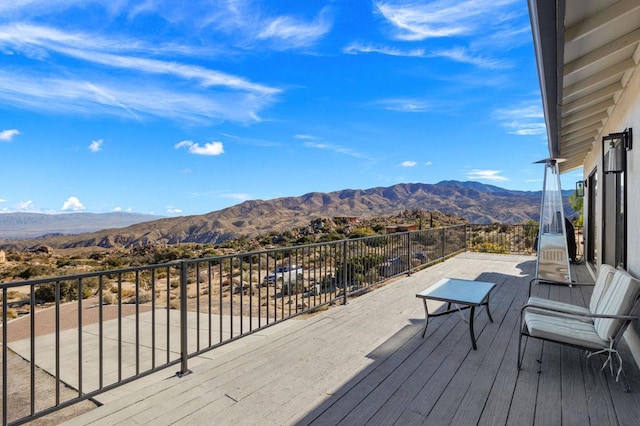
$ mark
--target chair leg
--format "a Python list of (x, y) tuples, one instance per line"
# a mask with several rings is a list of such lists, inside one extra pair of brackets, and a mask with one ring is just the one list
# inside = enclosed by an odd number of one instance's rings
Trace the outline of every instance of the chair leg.
[[(627, 393), (631, 392), (631, 391), (624, 369), (620, 371), (620, 378), (621, 384), (625, 393)], [(613, 356), (612, 358), (612, 363), (613, 361)], [(615, 365), (614, 367), (614, 372), (615, 370)]]
[(521, 348), (522, 334), (520, 331), (519, 335), (518, 350), (518, 356), (517, 365), (519, 371), (521, 368), (522, 361)]

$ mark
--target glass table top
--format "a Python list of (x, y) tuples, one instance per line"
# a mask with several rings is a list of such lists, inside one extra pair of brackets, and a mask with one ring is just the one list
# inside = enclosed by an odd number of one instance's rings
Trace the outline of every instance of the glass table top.
[(495, 283), (460, 279), (450, 278), (443, 278), (432, 286), (416, 294), (416, 297), (428, 299), (445, 301), (455, 303), (460, 303), (473, 305), (480, 304), (485, 300), (489, 293), (496, 285)]

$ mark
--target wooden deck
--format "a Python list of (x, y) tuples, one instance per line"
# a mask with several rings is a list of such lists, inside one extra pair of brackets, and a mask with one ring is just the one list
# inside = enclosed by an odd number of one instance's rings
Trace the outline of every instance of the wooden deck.
[[(294, 424), (335, 425), (484, 424), (565, 424), (594, 425), (637, 424), (640, 416), (640, 374), (629, 353), (624, 353), (624, 367), (633, 392), (625, 394), (607, 370), (599, 371), (604, 358), (594, 357), (587, 360), (583, 351), (531, 339), (526, 343), (523, 370), (517, 371), (518, 317), (536, 266), (534, 257), (466, 253), (408, 277), (401, 278), (388, 285), (317, 314), (285, 322), (207, 353), (190, 363), (192, 374), (179, 379), (168, 370), (118, 389), (104, 396), (105, 405), (72, 420), (67, 424)], [(425, 318), (422, 303), (414, 295), (445, 276), (496, 282), (490, 305), (494, 321), (490, 323), (484, 309), (477, 309), (475, 327), (479, 350), (472, 350), (467, 326), (456, 313), (431, 319), (425, 338), (420, 338)], [(590, 290), (553, 286), (540, 286), (535, 288), (542, 295), (576, 303), (588, 302)], [(578, 280), (591, 279), (585, 267), (575, 269)], [(430, 311), (441, 304), (429, 302)]]

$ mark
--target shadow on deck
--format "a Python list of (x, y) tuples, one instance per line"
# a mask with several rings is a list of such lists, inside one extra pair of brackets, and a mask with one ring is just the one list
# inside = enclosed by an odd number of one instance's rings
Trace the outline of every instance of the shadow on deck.
[[(623, 344), (624, 367), (633, 392), (625, 394), (607, 370), (600, 371), (604, 357), (587, 358), (581, 350), (532, 339), (526, 343), (523, 367), (519, 372), (516, 367), (519, 313), (526, 300), (529, 280), (534, 276), (535, 261), (533, 257), (466, 253), (352, 300), (345, 306), (337, 306), (315, 315), (284, 323), (207, 353), (193, 368), (193, 373), (178, 380), (165, 372), (162, 382), (139, 382), (119, 389), (106, 405), (74, 419), (69, 424), (112, 424), (116, 423), (191, 424), (213, 423), (220, 424), (403, 424), (636, 424), (640, 407), (640, 372)], [(424, 340), (421, 336), (425, 312), (414, 294), (446, 276), (494, 282), (498, 284), (491, 297), (491, 312), (495, 322), (490, 323), (483, 308), (477, 311), (475, 327), (479, 350), (472, 350), (467, 326), (457, 314), (432, 318)], [(539, 295), (582, 304), (589, 300), (591, 289), (539, 285), (536, 289)], [(584, 265), (574, 269), (578, 280), (591, 279)], [(429, 302), (431, 311), (441, 303)]]

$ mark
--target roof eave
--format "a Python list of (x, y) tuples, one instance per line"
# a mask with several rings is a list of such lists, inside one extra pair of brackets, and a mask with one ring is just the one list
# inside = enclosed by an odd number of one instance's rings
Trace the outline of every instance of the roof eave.
[(565, 0), (528, 0), (529, 12), (531, 23), (535, 53), (538, 70), (544, 112), (547, 129), (549, 154), (551, 158), (560, 158), (560, 136), (561, 114), (562, 86), (564, 47), (564, 18)]

